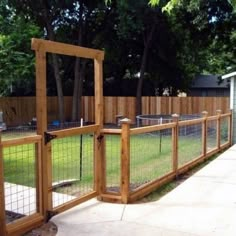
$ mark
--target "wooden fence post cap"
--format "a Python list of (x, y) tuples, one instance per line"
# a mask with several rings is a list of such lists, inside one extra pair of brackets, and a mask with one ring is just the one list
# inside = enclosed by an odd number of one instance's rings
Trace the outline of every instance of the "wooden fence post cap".
[(208, 116), (208, 112), (207, 111), (203, 111), (202, 114), (204, 117)]
[(222, 110), (218, 109), (217, 111), (216, 109), (216, 114), (219, 115), (222, 113)]
[(177, 113), (171, 115), (173, 116), (171, 117), (175, 118), (179, 118), (179, 114), (175, 114)]
[(131, 123), (131, 119), (125, 118), (119, 121), (121, 122), (119, 123), (124, 124), (130, 124)]

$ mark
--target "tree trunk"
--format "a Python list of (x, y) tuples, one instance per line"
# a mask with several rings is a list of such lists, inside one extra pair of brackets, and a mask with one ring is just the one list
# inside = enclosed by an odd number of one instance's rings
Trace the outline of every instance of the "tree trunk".
[[(81, 58), (76, 57), (75, 63), (74, 74), (74, 86), (72, 104), (72, 121), (79, 121), (81, 117), (81, 110), (82, 90), (83, 83), (82, 73), (83, 75), (81, 64)], [(84, 10), (83, 6), (83, 2), (80, 2), (79, 17), (79, 21), (78, 26), (79, 24), (78, 35), (78, 45), (82, 46), (82, 40), (83, 34), (82, 30), (83, 26), (83, 10)]]
[(80, 70), (80, 58), (77, 57), (75, 61), (74, 76), (74, 87), (73, 91), (72, 106), (72, 121), (78, 121), (78, 98), (79, 84), (79, 80), (80, 74), (79, 76)]
[(81, 71), (79, 79), (79, 83), (78, 96), (78, 117), (79, 121), (81, 117), (82, 119), (82, 102), (83, 86), (83, 82), (85, 74), (86, 66), (87, 62), (86, 64), (86, 60), (85, 62), (84, 60), (81, 66)]
[(155, 32), (156, 26), (157, 25), (153, 24), (151, 30), (148, 35), (147, 38), (147, 40), (144, 40), (144, 47), (141, 64), (140, 71), (140, 76), (138, 80), (138, 82), (136, 94), (136, 115), (138, 115), (142, 114), (142, 92), (144, 77), (147, 63), (148, 55), (149, 50), (151, 45), (154, 32)]
[[(59, 119), (61, 126), (64, 122), (64, 100), (62, 86), (62, 82), (60, 74), (60, 70), (58, 61), (58, 57), (56, 54), (52, 54), (52, 62), (54, 71), (54, 75), (56, 83), (57, 91), (58, 102), (59, 114)], [(55, 35), (52, 22), (53, 22), (51, 15), (53, 15), (50, 11), (47, 4), (47, 1), (41, 0), (40, 3), (42, 6), (43, 7), (42, 12), (42, 18), (44, 22), (49, 40), (54, 41), (55, 41)]]
[[(54, 71), (54, 76), (56, 81), (57, 93), (58, 100), (59, 116), (60, 123), (61, 125), (63, 124), (65, 120), (64, 113), (64, 99), (62, 87), (62, 82), (60, 74), (59, 64), (58, 62), (58, 58), (56, 54), (52, 54), (52, 60)], [(53, 26), (51, 24), (47, 23), (47, 27), (48, 37), (50, 40), (55, 41), (55, 35), (53, 30)]]

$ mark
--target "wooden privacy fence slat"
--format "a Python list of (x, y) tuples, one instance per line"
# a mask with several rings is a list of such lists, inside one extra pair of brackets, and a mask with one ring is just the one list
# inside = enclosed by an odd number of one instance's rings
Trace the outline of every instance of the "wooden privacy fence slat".
[[(168, 115), (176, 113), (179, 114), (200, 114), (203, 110), (207, 110), (209, 115), (214, 115), (216, 110), (221, 110), (223, 114), (229, 112), (229, 97), (143, 97), (142, 100), (143, 110), (142, 114), (159, 114)], [(26, 124), (34, 117), (36, 116), (35, 105), (35, 97), (4, 97), (0, 99), (0, 108), (3, 112), (4, 120), (7, 126), (12, 126)], [(119, 115), (130, 118), (133, 124), (135, 121), (135, 97), (104, 97), (103, 101), (104, 105), (104, 123), (116, 123), (116, 116)], [(84, 96), (82, 100), (82, 115), (85, 122), (95, 122), (95, 98), (92, 96)], [(54, 120), (58, 120), (58, 102), (57, 97), (47, 97), (47, 108), (48, 124)], [(71, 120), (72, 106), (72, 97), (64, 97), (65, 119), (69, 121)]]

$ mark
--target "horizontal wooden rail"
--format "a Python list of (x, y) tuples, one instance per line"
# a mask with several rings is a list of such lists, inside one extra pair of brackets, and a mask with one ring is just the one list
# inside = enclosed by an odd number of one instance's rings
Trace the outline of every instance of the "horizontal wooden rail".
[(149, 193), (150, 193), (159, 187), (162, 186), (167, 183), (173, 180), (176, 176), (174, 172), (172, 172), (162, 176), (162, 177), (152, 181), (151, 182), (140, 187), (130, 194), (130, 199), (129, 197), (130, 202), (133, 202), (145, 196)]
[(77, 206), (77, 205), (89, 200), (97, 196), (97, 192), (96, 191), (92, 191), (92, 192), (79, 198), (73, 199), (68, 202), (67, 202), (60, 206), (53, 208), (53, 211), (57, 213), (60, 213), (65, 211), (73, 207)]
[(233, 114), (231, 113), (227, 113), (225, 114), (221, 114), (221, 118), (228, 117), (229, 117)]
[(79, 46), (66, 44), (52, 41), (48, 40), (39, 39), (33, 38), (32, 41), (32, 49), (35, 50), (42, 50), (46, 52), (71, 56), (81, 57), (85, 58), (92, 59), (104, 60), (104, 52), (100, 50), (97, 50), (89, 48), (81, 47)]
[(215, 121), (219, 119), (219, 117), (221, 117), (221, 114), (220, 116), (217, 115), (213, 116), (207, 117), (207, 121), (214, 121), (215, 119)]
[(101, 132), (105, 134), (110, 134), (113, 135), (111, 134), (117, 135), (121, 134), (121, 129), (105, 129), (107, 128), (101, 130)]
[(34, 136), (30, 136), (18, 138), (9, 140), (5, 140), (1, 142), (2, 147), (7, 147), (20, 145), (36, 143), (42, 140), (42, 136), (40, 135), (32, 135)]
[(180, 127), (184, 126), (188, 126), (192, 125), (201, 124), (204, 120), (204, 118), (197, 118), (199, 119), (187, 120), (179, 121), (178, 124)]
[(37, 227), (38, 226), (42, 225), (44, 219), (42, 215), (38, 213), (36, 213), (30, 216), (25, 217), (21, 219), (19, 219), (13, 224), (7, 224), (7, 235), (21, 235), (27, 231), (28, 231)]
[(176, 126), (176, 124), (174, 123), (166, 123), (168, 124), (164, 124), (149, 126), (137, 128), (134, 128), (130, 129), (130, 134), (132, 135), (145, 133), (149, 132), (153, 132), (167, 129), (170, 129)]
[(58, 139), (59, 138), (62, 138), (70, 136), (74, 136), (76, 135), (92, 133), (96, 132), (99, 128), (99, 125), (91, 125), (87, 126), (73, 128), (71, 128), (60, 130), (47, 132), (52, 135), (56, 135)]

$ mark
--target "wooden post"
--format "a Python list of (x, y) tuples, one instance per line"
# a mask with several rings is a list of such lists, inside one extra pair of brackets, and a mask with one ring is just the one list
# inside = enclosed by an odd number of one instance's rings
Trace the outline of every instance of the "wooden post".
[(42, 165), (41, 156), (42, 146), (42, 142), (41, 140), (35, 144), (35, 161), (36, 185), (36, 197), (37, 207), (36, 205), (37, 212), (38, 214), (38, 212), (43, 215), (42, 208), (43, 210), (43, 200), (42, 202), (43, 195), (42, 190), (43, 188), (42, 183), (41, 176), (43, 172)]
[(42, 136), (41, 154), (41, 165), (43, 172), (42, 176), (38, 176), (36, 177), (41, 178), (42, 184), (42, 199), (38, 199), (43, 203), (38, 205), (43, 207), (42, 211), (45, 219), (45, 221), (47, 216), (47, 212), (49, 209), (49, 202), (53, 200), (49, 198), (48, 190), (50, 187), (48, 181), (48, 169), (52, 167), (48, 165), (47, 148), (45, 142), (44, 134), (47, 129), (47, 106), (46, 83), (46, 53), (44, 50), (43, 45), (42, 43), (42, 47), (40, 47), (35, 51), (36, 53), (36, 106), (37, 128), (37, 134), (38, 134)]
[(216, 112), (217, 116), (217, 146), (218, 150), (220, 150), (221, 142), (221, 115), (222, 111), (221, 110), (217, 110)]
[(174, 123), (175, 121), (176, 125), (172, 130), (172, 151), (173, 149), (172, 154), (172, 165), (173, 171), (175, 174), (177, 178), (178, 172), (178, 144), (179, 128), (178, 124), (179, 120), (179, 115), (177, 114), (173, 114), (172, 117)]
[(122, 128), (121, 139), (121, 184), (120, 182), (121, 199), (122, 203), (128, 203), (129, 197), (130, 177), (130, 128), (131, 120), (126, 118), (120, 121), (121, 123)]
[(1, 129), (0, 132), (0, 235), (4, 236), (6, 235), (6, 231), (5, 210), (5, 202), (4, 185), (4, 176), (3, 159), (3, 150), (1, 142)]
[(100, 195), (105, 192), (106, 184), (106, 176), (105, 169), (106, 171), (105, 158), (105, 146), (104, 135), (100, 132), (103, 128), (103, 74), (103, 62), (102, 60), (94, 59), (94, 64), (95, 88), (95, 123), (100, 126), (99, 127), (99, 128), (95, 134), (95, 141), (94, 139), (95, 146), (94, 151), (95, 177), (94, 181), (95, 189), (98, 193), (98, 195)]
[(203, 157), (206, 157), (207, 149), (207, 121), (208, 113), (207, 111), (203, 111), (202, 114), (202, 116), (204, 119), (202, 123), (202, 153)]
[(232, 122), (233, 124), (232, 120), (233, 122), (232, 116), (233, 118), (233, 110), (230, 110), (231, 115), (228, 117), (228, 139), (231, 147), (233, 144), (233, 127)]

